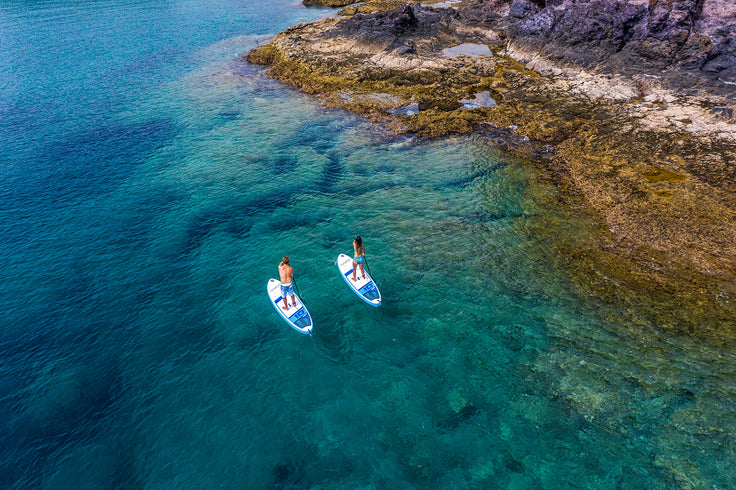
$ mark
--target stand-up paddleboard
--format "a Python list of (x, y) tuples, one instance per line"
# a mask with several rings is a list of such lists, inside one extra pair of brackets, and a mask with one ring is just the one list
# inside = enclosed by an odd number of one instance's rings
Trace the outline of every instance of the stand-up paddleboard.
[(299, 332), (305, 334), (311, 334), (313, 327), (312, 319), (306, 307), (302, 302), (298, 295), (295, 294), (296, 304), (291, 303), (291, 296), (287, 297), (288, 306), (288, 310), (283, 310), (283, 299), (281, 295), (281, 284), (279, 280), (273, 278), (268, 281), (267, 288), (268, 294), (272, 304), (284, 320), (293, 328)]
[(372, 278), (365, 267), (365, 275), (361, 274), (360, 265), (356, 274), (356, 281), (352, 280), (353, 272), (353, 258), (345, 254), (341, 254), (337, 257), (336, 264), (343, 278), (352, 290), (364, 301), (370, 305), (376, 307), (381, 304), (381, 294)]

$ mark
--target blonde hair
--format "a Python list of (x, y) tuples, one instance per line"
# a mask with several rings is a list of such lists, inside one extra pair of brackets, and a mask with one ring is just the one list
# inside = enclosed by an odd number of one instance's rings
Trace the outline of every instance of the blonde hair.
[(286, 265), (289, 265), (289, 260), (290, 260), (288, 256), (284, 256), (282, 259), (282, 263)]

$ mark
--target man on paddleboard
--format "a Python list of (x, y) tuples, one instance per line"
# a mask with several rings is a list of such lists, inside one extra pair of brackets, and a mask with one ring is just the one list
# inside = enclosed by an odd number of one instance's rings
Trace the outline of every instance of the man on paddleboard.
[(281, 292), (284, 303), (283, 310), (288, 310), (287, 295), (291, 295), (293, 305), (296, 304), (292, 281), (293, 281), (294, 269), (289, 264), (290, 260), (288, 256), (284, 256), (278, 267), (281, 285)]

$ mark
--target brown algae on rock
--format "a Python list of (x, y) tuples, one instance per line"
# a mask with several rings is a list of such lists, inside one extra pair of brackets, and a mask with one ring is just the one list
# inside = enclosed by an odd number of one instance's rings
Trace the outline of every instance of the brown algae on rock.
[(661, 182), (678, 182), (685, 179), (687, 177), (685, 176), (669, 170), (660, 168), (655, 166), (645, 170), (642, 173), (648, 182), (652, 183)]

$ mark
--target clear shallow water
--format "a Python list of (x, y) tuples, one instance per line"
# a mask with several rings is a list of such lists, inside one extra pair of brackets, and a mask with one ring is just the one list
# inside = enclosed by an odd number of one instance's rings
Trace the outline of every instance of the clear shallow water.
[[(5, 3), (0, 11), (0, 198), (0, 293), (4, 306), (0, 324), (0, 486), (23, 488), (134, 487), (163, 488), (729, 488), (736, 477), (734, 352), (661, 332), (631, 311), (621, 312), (576, 295), (554, 257), (557, 242), (582, 240), (589, 224), (555, 205), (554, 190), (537, 183), (532, 167), (505, 159), (482, 141), (459, 139), (417, 142), (411, 138), (385, 138), (379, 129), (263, 77), (263, 70), (240, 62), (239, 56), (285, 27), (330, 13), (289, 2), (79, 2), (71, 5), (48, 1)], [(268, 303), (264, 288), (284, 253), (292, 257), (300, 288), (315, 319), (315, 335), (306, 338), (287, 327)], [(364, 236), (370, 264), (386, 300), (379, 310), (362, 305), (347, 289), (333, 265), (338, 252), (348, 252), (355, 233)]]

